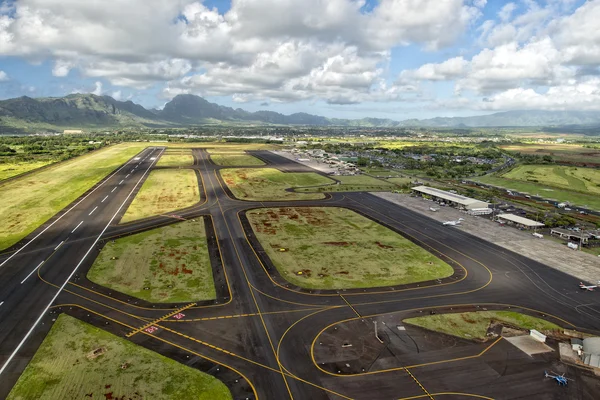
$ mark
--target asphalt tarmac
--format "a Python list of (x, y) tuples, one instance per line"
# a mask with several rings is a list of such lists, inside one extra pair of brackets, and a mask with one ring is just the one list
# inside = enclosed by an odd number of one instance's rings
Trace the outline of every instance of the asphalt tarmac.
[[(567, 390), (542, 377), (544, 369), (559, 368), (554, 356), (526, 356), (501, 337), (483, 353), (452, 349), (393, 357), (393, 344), (383, 324), (377, 328), (384, 340), (378, 362), (367, 363), (356, 353), (351, 357), (342, 352), (325, 360), (320, 339), (337, 330), (346, 331), (345, 342), (357, 341), (377, 321), (400, 324), (403, 318), (425, 313), (485, 309), (510, 309), (543, 317), (565, 327), (600, 334), (600, 299), (596, 292), (581, 292), (575, 278), (446, 225), (366, 193), (335, 193), (316, 201), (256, 202), (234, 199), (206, 151), (197, 148), (193, 152), (200, 190), (203, 195), (198, 205), (168, 214), (121, 225), (117, 224), (164, 148), (148, 148), (16, 246), (0, 256), (0, 399), (6, 396), (33, 355), (59, 313), (64, 312), (130, 340), (186, 364), (217, 376), (232, 390), (234, 398), (297, 399), (502, 398), (560, 398), (593, 399), (598, 381), (574, 369), (563, 371), (577, 377)], [(448, 262), (456, 272), (451, 278), (417, 284), (360, 290), (325, 291), (305, 290), (284, 282), (245, 223), (244, 212), (257, 207), (328, 206), (349, 208), (394, 230)], [(218, 296), (185, 309), (185, 318), (177, 321), (171, 314), (187, 304), (151, 304), (93, 284), (84, 277), (104, 244), (115, 238), (188, 219), (202, 218), (208, 221), (209, 243)], [(266, 162), (266, 166), (288, 172), (316, 172), (305, 166), (266, 151), (252, 153)], [(359, 322), (365, 329), (346, 329), (346, 325)], [(151, 326), (159, 329), (151, 333), (144, 329)]]

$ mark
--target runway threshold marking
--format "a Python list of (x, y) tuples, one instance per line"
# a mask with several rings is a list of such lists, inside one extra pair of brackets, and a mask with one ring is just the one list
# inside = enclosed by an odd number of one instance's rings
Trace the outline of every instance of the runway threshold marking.
[(88, 215), (90, 215), (91, 216), (95, 211), (98, 207), (97, 205)]
[(430, 399), (434, 400), (434, 398), (425, 388), (414, 375), (410, 370), (406, 369), (407, 374), (414, 380), (423, 391)]
[(102, 199), (101, 203), (102, 203), (110, 196), (107, 195)]
[(22, 285), (34, 272), (38, 270), (45, 261), (45, 260), (41, 262), (40, 262), (21, 282)]
[[(23, 338), (17, 345), (14, 350), (6, 360), (0, 369), (0, 377), (5, 370), (34, 331), (52, 305), (53, 304), (88, 256), (90, 254), (106, 231), (124, 206), (140, 183), (152, 167), (154, 163), (151, 163), (142, 175), (124, 200), (92, 244), (66, 279), (40, 314)], [(162, 154), (163, 150), (159, 153)]]
[[(140, 332), (150, 328), (154, 325), (171, 317), (178, 314), (182, 311), (195, 306), (197, 303), (192, 303), (185, 306), (175, 310), (167, 314), (162, 317), (152, 321), (126, 334), (126, 337), (129, 338)], [(149, 332), (152, 333), (154, 332)]]
[(72, 231), (71, 233), (73, 233), (82, 225), (84, 221), (81, 221)]

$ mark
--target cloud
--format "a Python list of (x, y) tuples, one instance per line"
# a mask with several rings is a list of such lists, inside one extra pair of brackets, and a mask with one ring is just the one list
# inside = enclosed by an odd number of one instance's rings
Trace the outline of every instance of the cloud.
[(95, 95), (100, 96), (104, 93), (102, 91), (103, 87), (103, 86), (102, 82), (98, 81), (96, 81), (95, 84), (95, 88), (90, 93), (94, 94)]
[(423, 80), (439, 81), (446, 80), (451, 80), (463, 76), (469, 63), (462, 57), (455, 57), (438, 64), (429, 63), (422, 66), (415, 70), (406, 70), (401, 73), (400, 77), (400, 81)]
[(122, 95), (122, 91), (118, 90), (113, 92), (112, 91), (111, 97), (118, 101), (122, 100), (123, 96)]
[(4, 71), (0, 70), (0, 82), (5, 82), (9, 80), (9, 78), (8, 76)]

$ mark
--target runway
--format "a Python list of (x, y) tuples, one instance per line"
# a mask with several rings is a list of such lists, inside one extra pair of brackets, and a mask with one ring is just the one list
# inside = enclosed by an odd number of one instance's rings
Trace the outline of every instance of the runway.
[[(194, 166), (188, 167), (197, 171), (202, 200), (195, 206), (166, 215), (118, 225), (118, 222), (165, 148), (146, 149), (12, 249), (0, 255), (0, 398), (5, 398), (61, 311), (123, 337), (135, 331), (129, 340), (218, 377), (230, 388), (235, 398), (286, 399), (329, 399), (468, 398), (518, 398), (529, 392), (539, 398), (593, 398), (593, 384), (579, 378), (575, 388), (559, 395), (536, 374), (549, 360), (521, 358), (503, 338), (480, 355), (465, 346), (460, 361), (451, 350), (419, 354), (416, 358), (386, 357), (371, 365), (364, 364), (360, 356), (326, 360), (319, 345), (326, 336), (356, 321), (370, 332), (374, 320), (397, 324), (405, 317), (429, 312), (507, 308), (543, 317), (564, 327), (600, 334), (600, 299), (595, 292), (580, 292), (575, 278), (463, 232), (367, 193), (332, 193), (322, 200), (266, 202), (236, 200), (219, 176), (220, 167), (212, 163), (206, 150), (193, 149)], [(381, 288), (334, 291), (307, 290), (292, 286), (280, 277), (245, 222), (245, 212), (256, 207), (298, 207), (323, 206), (348, 208), (391, 228), (449, 263), (456, 272), (445, 280)], [(150, 304), (93, 284), (84, 277), (104, 243), (115, 238), (177, 222), (181, 219), (205, 218), (212, 233), (208, 235), (217, 290), (217, 300), (200, 302), (185, 310), (185, 320), (175, 320), (170, 314), (187, 304)], [(268, 151), (251, 152), (266, 163), (263, 168), (277, 168), (284, 172), (319, 172)], [(348, 334), (347, 341), (357, 340), (362, 328)], [(140, 329), (149, 325), (159, 328), (153, 334)], [(393, 352), (392, 344), (381, 347), (380, 352)], [(529, 364), (531, 368), (514, 371), (517, 365)], [(382, 328), (381, 335), (391, 333)]]

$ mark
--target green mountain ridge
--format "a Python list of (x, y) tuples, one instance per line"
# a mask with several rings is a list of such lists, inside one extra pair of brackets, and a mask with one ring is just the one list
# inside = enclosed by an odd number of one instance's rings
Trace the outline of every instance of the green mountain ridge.
[(218, 105), (198, 96), (187, 94), (178, 95), (168, 102), (162, 110), (149, 110), (130, 101), (120, 101), (108, 96), (99, 96), (92, 94), (72, 94), (64, 97), (32, 98), (26, 96), (0, 101), (0, 133), (24, 133), (40, 130), (52, 130), (59, 131), (66, 128), (169, 127), (180, 127), (222, 123), (245, 124), (331, 126), (387, 128), (404, 127), (457, 128), (496, 127), (542, 127), (571, 126), (600, 127), (600, 113), (593, 111), (541, 111), (533, 110), (509, 111), (480, 116), (464, 117), (440, 117), (420, 120), (412, 119), (401, 121), (377, 118), (347, 119), (330, 118), (304, 113), (296, 113), (288, 115), (266, 110), (254, 112)]

